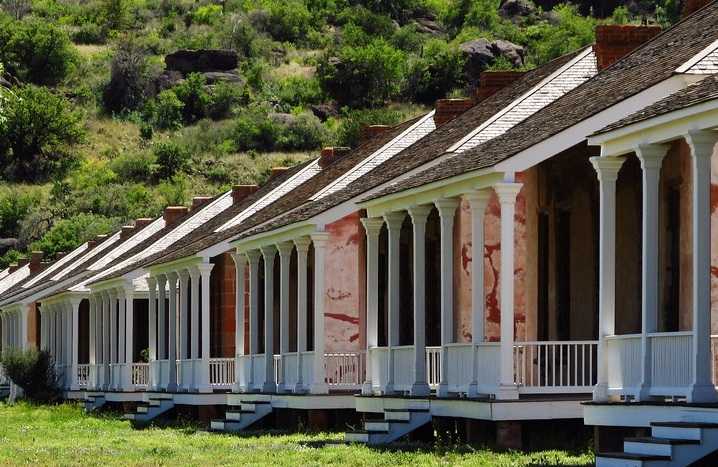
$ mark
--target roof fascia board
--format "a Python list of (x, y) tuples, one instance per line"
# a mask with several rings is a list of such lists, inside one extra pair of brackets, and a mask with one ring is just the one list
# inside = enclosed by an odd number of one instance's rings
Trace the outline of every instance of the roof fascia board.
[[(39, 284), (35, 286), (41, 289), (29, 295), (21, 295), (14, 299), (13, 303), (30, 302), (42, 301), (43, 298), (53, 295), (59, 290), (66, 286), (67, 283), (72, 279), (76, 278), (78, 276), (71, 276), (55, 283), (49, 287), (43, 287), (46, 283)], [(0, 304), (1, 307), (5, 304)]]
[(182, 258), (166, 263), (161, 264), (153, 265), (147, 268), (147, 271), (152, 275), (162, 274), (164, 273), (176, 271), (180, 269), (186, 269), (194, 266), (199, 263), (202, 262), (202, 258), (197, 256), (191, 256)]
[(260, 234), (230, 243), (230, 245), (236, 248), (239, 253), (255, 250), (263, 246), (272, 245), (296, 239), (296, 238), (309, 235), (319, 230), (316, 225), (311, 224), (304, 223), (294, 224), (278, 229)]
[(627, 116), (660, 100), (683, 89), (689, 85), (705, 77), (694, 75), (673, 75), (673, 76), (591, 116), (572, 126), (532, 146), (497, 164), (494, 169), (501, 172), (520, 172), (534, 166), (579, 143), (600, 129)]
[[(132, 282), (125, 277), (116, 277), (108, 280), (86, 285), (89, 290), (89, 293), (94, 293), (102, 291), (111, 289), (124, 288), (129, 284), (131, 286)], [(78, 293), (82, 293), (74, 289), (73, 292)]]
[(80, 299), (86, 298), (90, 295), (87, 293), (68, 290), (53, 296), (48, 299), (43, 301), (44, 305), (58, 303), (75, 299), (75, 300)]
[(678, 73), (686, 73), (695, 65), (715, 50), (718, 46), (718, 40), (716, 40), (693, 57), (675, 70)]

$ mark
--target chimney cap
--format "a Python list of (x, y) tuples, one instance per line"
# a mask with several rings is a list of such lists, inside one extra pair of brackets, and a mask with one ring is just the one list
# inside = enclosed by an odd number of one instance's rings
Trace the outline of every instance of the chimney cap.
[(454, 119), (468, 110), (476, 104), (476, 101), (472, 98), (448, 98), (446, 99), (440, 99), (436, 101), (434, 119), (437, 126), (448, 122)]
[(152, 218), (138, 218), (137, 220), (136, 218), (134, 225), (137, 230), (139, 230), (145, 227), (154, 221), (154, 219)]
[(213, 199), (212, 197), (208, 196), (196, 196), (192, 198), (191, 210), (195, 210), (205, 205), (211, 200)]
[(351, 149), (348, 147), (324, 147), (321, 151), (319, 161), (319, 165), (321, 168), (325, 168), (340, 158), (344, 155), (350, 152)]
[(233, 199), (233, 204), (237, 204), (250, 195), (258, 190), (258, 185), (233, 185), (231, 194)]
[(286, 171), (290, 168), (281, 166), (276, 166), (278, 167), (272, 167), (271, 170), (270, 176), (269, 178), (270, 180), (286, 172)]
[(180, 218), (186, 214), (190, 210), (185, 206), (168, 206), (164, 208), (163, 216), (166, 226), (174, 224)]
[(121, 227), (120, 236), (120, 240), (125, 240), (132, 236), (135, 230), (135, 226), (133, 225), (125, 225)]

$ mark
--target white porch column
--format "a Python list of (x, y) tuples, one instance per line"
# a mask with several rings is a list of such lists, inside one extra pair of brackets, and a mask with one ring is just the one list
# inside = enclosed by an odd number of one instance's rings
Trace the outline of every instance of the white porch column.
[(659, 247), (658, 239), (659, 223), (659, 184), (662, 161), (666, 154), (669, 146), (661, 145), (642, 145), (637, 147), (635, 151), (641, 163), (643, 178), (643, 188), (642, 197), (643, 201), (642, 240), (643, 247), (642, 253), (642, 359), (641, 381), (636, 400), (646, 400), (649, 396), (651, 381), (651, 350), (648, 335), (657, 331), (657, 320), (659, 304), (659, 273), (658, 269)]
[(297, 375), (297, 383), (294, 389), (295, 393), (306, 392), (306, 387), (303, 378), (303, 365), (313, 364), (313, 362), (305, 362), (301, 354), (307, 351), (307, 324), (308, 302), (307, 289), (308, 253), (311, 240), (307, 237), (302, 237), (294, 240), (297, 251), (297, 352), (298, 356)]
[[(115, 289), (117, 296), (118, 316), (117, 359), (117, 363), (121, 364), (120, 371), (120, 375), (123, 373), (124, 366), (127, 362), (125, 361), (126, 351), (125, 347), (126, 345), (126, 302), (123, 287)], [(120, 380), (116, 382), (117, 390), (122, 390), (122, 386), (124, 385), (124, 381), (121, 375)]]
[(210, 363), (211, 341), (210, 316), (210, 277), (214, 264), (210, 263), (202, 263), (197, 266), (199, 270), (201, 278), (201, 316), (202, 338), (202, 348), (200, 376), (200, 381), (196, 382), (197, 387), (200, 392), (211, 392), (209, 368)]
[(148, 333), (149, 361), (152, 362), (157, 360), (157, 286), (157, 281), (155, 277), (148, 277), (147, 280), (149, 297), (148, 304)]
[(516, 199), (523, 185), (519, 183), (500, 183), (495, 185), (494, 189), (498, 196), (501, 207), (501, 221), (500, 290), (500, 327), (501, 333), (500, 354), (499, 388), (496, 399), (518, 399), (518, 390), (514, 382), (513, 359), (514, 325), (514, 270), (515, 266), (514, 255), (515, 242), (514, 237), (515, 223), (514, 223)]
[[(189, 354), (188, 327), (190, 322), (188, 308), (188, 291), (190, 288), (188, 281), (190, 275), (186, 268), (178, 271), (179, 283), (179, 302), (178, 325), (179, 329), (178, 350), (179, 360), (185, 360), (189, 359), (188, 354)], [(180, 385), (182, 389), (186, 390), (190, 389), (187, 386), (188, 380), (183, 375), (182, 380)]]
[(0, 309), (0, 324), (1, 328), (0, 341), (0, 353), (8, 350), (7, 342), (7, 327), (6, 314)]
[(166, 289), (166, 285), (167, 279), (165, 275), (158, 275), (157, 278), (158, 293), (157, 308), (157, 313), (158, 317), (157, 322), (157, 341), (157, 360), (167, 360), (166, 348), (167, 336), (166, 325), (167, 315), (166, 298), (167, 294)]
[(20, 306), (19, 316), (20, 342), (20, 348), (27, 351), (30, 347), (30, 343), (28, 337), (28, 317), (31, 305), (30, 304), (22, 303)]
[(103, 372), (104, 376), (103, 381), (103, 389), (109, 390), (111, 388), (110, 373), (110, 364), (112, 363), (110, 350), (111, 348), (110, 330), (111, 326), (110, 323), (111, 319), (110, 306), (110, 297), (107, 291), (100, 292), (102, 304), (103, 319), (102, 322), (103, 326), (102, 331), (103, 335), (102, 339), (103, 343)]
[(692, 318), (693, 336), (691, 361), (693, 368), (691, 385), (687, 394), (687, 401), (694, 403), (715, 402), (718, 398), (712, 379), (712, 360), (710, 340), (711, 330), (711, 207), (710, 203), (711, 181), (711, 161), (718, 134), (712, 131), (690, 132), (685, 138), (691, 149), (693, 182), (692, 191), (692, 236), (693, 244), (692, 267), (692, 299), (693, 305)]
[(75, 383), (76, 373), (76, 367), (74, 364), (74, 356), (75, 350), (73, 329), (74, 327), (74, 318), (73, 320), (74, 311), (73, 300), (69, 300), (63, 303), (63, 312), (65, 321), (63, 330), (64, 334), (64, 350), (66, 369), (66, 387), (72, 389)]
[(82, 299), (78, 297), (73, 297), (70, 302), (71, 306), (71, 331), (69, 339), (71, 350), (71, 390), (79, 390), (79, 383), (77, 377), (78, 373), (79, 355), (79, 309)]
[(264, 332), (265, 378), (265, 382), (261, 392), (271, 393), (276, 392), (277, 387), (275, 382), (273, 365), (274, 359), (274, 327), (273, 322), (274, 316), (274, 260), (277, 249), (272, 245), (263, 247), (261, 249), (264, 260)]
[(616, 183), (620, 169), (625, 160), (624, 158), (602, 157), (591, 157), (591, 161), (598, 175), (600, 203), (599, 208), (599, 329), (597, 352), (597, 384), (592, 395), (594, 401), (608, 401), (608, 370), (606, 344), (606, 337), (615, 334), (615, 302), (616, 240)]
[[(179, 272), (180, 289), (179, 312), (179, 327), (180, 339), (179, 360), (193, 360), (192, 366), (199, 358), (199, 272), (194, 266), (188, 270), (184, 269)], [(194, 372), (187, 373), (184, 369), (189, 367), (186, 365), (182, 365), (183, 370), (178, 385), (182, 391), (196, 391), (198, 382), (194, 380)]]
[(190, 278), (191, 282), (190, 313), (191, 329), (190, 358), (197, 361), (200, 357), (200, 346), (199, 348), (200, 338), (199, 330), (200, 324), (200, 272), (196, 267), (190, 268)]
[(167, 274), (168, 285), (169, 289), (169, 302), (168, 325), (168, 344), (169, 380), (167, 390), (169, 392), (175, 392), (178, 390), (177, 379), (177, 348), (176, 344), (177, 336), (177, 285), (178, 277), (177, 273), (172, 272)]
[(472, 294), (472, 336), (473, 354), (472, 379), (468, 389), (468, 395), (475, 398), (478, 394), (479, 376), (478, 372), (479, 350), (478, 345), (485, 341), (485, 298), (484, 275), (484, 225), (485, 213), (491, 194), (489, 190), (479, 190), (468, 194), (464, 197), (469, 201), (471, 210), (472, 242), (471, 278)]
[(426, 240), (426, 225), (427, 219), (432, 209), (431, 205), (413, 206), (408, 210), (413, 226), (413, 272), (414, 332), (414, 380), (411, 390), (411, 396), (426, 396), (430, 394), (430, 388), (427, 381), (425, 348), (426, 348)]
[[(110, 328), (110, 356), (109, 363), (114, 364), (118, 362), (117, 355), (117, 307), (116, 292), (113, 290), (107, 291)], [(117, 382), (112, 381), (113, 389), (116, 383)]]
[(366, 327), (366, 346), (365, 380), (362, 387), (362, 395), (373, 395), (372, 368), (371, 349), (378, 347), (378, 289), (379, 279), (378, 275), (379, 249), (379, 236), (384, 222), (383, 218), (366, 218), (362, 220), (366, 233)]
[(383, 216), (386, 223), (388, 231), (388, 282), (387, 286), (388, 300), (387, 339), (388, 357), (386, 383), (383, 389), (383, 393), (390, 394), (394, 392), (394, 363), (392, 347), (399, 346), (400, 306), (400, 238), (402, 224), (406, 215), (405, 211), (387, 213)]
[(89, 302), (89, 363), (92, 367), (97, 363), (96, 347), (96, 303), (95, 296), (91, 294), (88, 298)]
[(289, 298), (290, 264), (291, 256), (294, 246), (292, 242), (284, 242), (277, 245), (277, 249), (280, 257), (280, 353), (282, 361), (280, 379), (277, 383), (277, 392), (287, 392), (291, 390), (286, 384), (286, 374), (285, 376), (286, 367), (284, 360), (289, 352), (289, 335), (290, 331), (289, 324)]
[(444, 397), (448, 396), (448, 361), (446, 345), (453, 342), (453, 230), (455, 213), (460, 201), (454, 199), (441, 199), (434, 202), (440, 216), (440, 243), (441, 273), (440, 277), (441, 287), (441, 304), (440, 308), (441, 322), (441, 352), (440, 381), (436, 396)]
[(235, 376), (235, 384), (233, 387), (233, 392), (245, 391), (247, 388), (241, 385), (242, 381), (240, 375), (242, 370), (240, 359), (244, 354), (245, 307), (245, 293), (246, 255), (238, 253), (232, 253), (232, 257), (235, 265)]
[(254, 356), (258, 354), (259, 346), (258, 310), (259, 302), (259, 274), (258, 267), (261, 253), (257, 250), (251, 250), (246, 253), (250, 267), (250, 315), (249, 324), (250, 328), (249, 333), (249, 349), (251, 362), (249, 372), (249, 390), (257, 389), (254, 386)]
[[(41, 307), (39, 311), (40, 319), (40, 343), (39, 350), (45, 350), (47, 345), (46, 333), (47, 329), (46, 324), (46, 320), (44, 319), (45, 313)], [(1, 338), (0, 341), (0, 352), (2, 348)]]
[(124, 287), (125, 313), (125, 322), (126, 326), (125, 339), (125, 356), (124, 356), (126, 364), (126, 380), (123, 389), (130, 391), (135, 389), (132, 383), (132, 366), (134, 362), (134, 288), (131, 281)]
[(314, 232), (311, 236), (314, 248), (314, 345), (313, 380), (310, 391), (313, 394), (327, 394), (329, 391), (326, 381), (325, 360), (325, 328), (324, 321), (325, 277), (325, 267), (326, 247), (329, 237), (329, 233), (325, 232)]

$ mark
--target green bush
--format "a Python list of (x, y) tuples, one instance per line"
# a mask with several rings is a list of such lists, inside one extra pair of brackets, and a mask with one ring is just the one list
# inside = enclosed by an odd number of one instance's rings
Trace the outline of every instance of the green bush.
[(101, 26), (95, 23), (89, 22), (81, 25), (80, 28), (73, 32), (72, 37), (73, 42), (80, 44), (104, 44), (107, 40), (107, 31)]
[(312, 17), (303, 0), (269, 0), (265, 2), (266, 14), (257, 14), (253, 16), (256, 26), (263, 30), (272, 36), (275, 40), (283, 42), (294, 42), (303, 40), (311, 28), (310, 28)]
[(317, 74), (321, 85), (325, 92), (342, 105), (347, 105), (355, 107), (376, 106), (382, 104), (392, 97), (396, 96), (401, 86), (404, 75), (405, 56), (402, 52), (394, 48), (382, 39), (376, 39), (369, 45), (362, 47), (342, 47), (338, 52), (335, 58), (328, 54), (323, 58), (318, 67)]
[(380, 14), (375, 13), (362, 6), (359, 5), (344, 9), (338, 16), (338, 23), (343, 25), (352, 24), (357, 26), (363, 30), (363, 32), (370, 36), (387, 38), (393, 34), (396, 28), (390, 17)]
[(136, 152), (126, 152), (121, 154), (110, 162), (111, 170), (116, 173), (120, 180), (126, 181), (127, 180), (141, 182), (150, 181), (152, 177), (153, 167), (156, 161), (153, 153), (146, 151), (140, 151)]
[(189, 161), (190, 154), (178, 145), (172, 142), (160, 142), (153, 145), (153, 151), (155, 158), (154, 176), (158, 179), (163, 180), (171, 178), (186, 168)]
[(278, 81), (277, 86), (276, 97), (286, 110), (296, 107), (303, 106), (309, 104), (316, 104), (324, 101), (324, 95), (318, 80), (315, 78), (307, 78), (300, 76), (291, 76)]
[(347, 108), (342, 108), (342, 118), (338, 133), (338, 142), (340, 146), (357, 147), (360, 140), (361, 130), (368, 125), (393, 125), (398, 123), (402, 120), (403, 116), (400, 112), (383, 109), (372, 109), (354, 110)]
[(51, 256), (59, 252), (66, 252), (71, 251), (84, 242), (91, 239), (100, 234), (106, 234), (116, 226), (117, 221), (100, 215), (89, 213), (79, 213), (69, 218), (59, 220), (47, 231), (39, 241), (33, 242), (31, 249), (35, 251), (43, 251), (46, 255)]
[(24, 190), (13, 188), (0, 187), (0, 237), (7, 238), (17, 238), (19, 235), (21, 222), (27, 215), (33, 206), (40, 204), (41, 200), (40, 192), (37, 190)]
[(25, 258), (25, 255), (19, 251), (15, 249), (9, 249), (4, 255), (0, 256), (0, 269), (4, 269), (12, 264), (16, 264), (20, 259)]
[(435, 39), (427, 42), (424, 47), (422, 56), (413, 62), (407, 75), (406, 86), (406, 95), (415, 101), (427, 104), (433, 104), (436, 99), (443, 98), (450, 92), (465, 85), (464, 62), (464, 56), (455, 45), (448, 44), (441, 40)]
[(59, 379), (55, 372), (54, 360), (48, 351), (38, 351), (34, 349), (29, 350), (10, 350), (3, 352), (0, 362), (8, 378), (23, 390), (25, 397), (30, 401), (42, 403), (51, 403), (58, 402), (61, 398), (61, 392), (58, 385)]
[(210, 100), (210, 96), (205, 88), (206, 80), (200, 73), (191, 73), (179, 84), (173, 88), (174, 93), (182, 104), (182, 118), (185, 124), (191, 124), (206, 116)]
[(222, 16), (222, 6), (214, 4), (204, 5), (199, 7), (191, 14), (193, 22), (197, 24), (212, 25), (216, 24), (220, 20)]
[(110, 112), (121, 112), (134, 110), (140, 108), (145, 102), (149, 80), (148, 68), (145, 50), (132, 41), (122, 41), (118, 45), (114, 53), (111, 64), (111, 75), (110, 80), (105, 86), (103, 92), (103, 103), (106, 110)]
[(543, 24), (532, 29), (534, 49), (530, 51), (538, 63), (543, 63), (593, 42), (595, 38), (594, 30), (597, 23), (595, 19), (581, 16), (575, 6), (565, 5), (559, 5), (553, 9), (557, 15), (558, 25)]
[(328, 131), (312, 113), (304, 112), (296, 116), (282, 117), (275, 115), (269, 114), (263, 109), (249, 109), (242, 111), (235, 121), (232, 134), (236, 150), (243, 151), (251, 150), (268, 151), (274, 151), (283, 150), (287, 151), (316, 149), (320, 147), (330, 139)]
[(74, 48), (66, 32), (58, 26), (49, 21), (35, 20), (13, 21), (0, 15), (0, 62), (4, 63), (10, 73), (24, 82), (45, 85), (55, 85), (66, 77), (77, 58)]
[(0, 158), (6, 178), (16, 181), (37, 182), (44, 181), (52, 177), (61, 177), (78, 162), (77, 156), (72, 151), (72, 146), (83, 138), (82, 115), (74, 110), (68, 101), (43, 87), (26, 86), (17, 90), (15, 96), (8, 101), (4, 124), (0, 126)]
[(229, 83), (220, 82), (212, 87), (206, 111), (206, 116), (212, 119), (217, 120), (229, 117), (234, 106), (242, 103), (246, 104), (245, 96), (242, 89)]
[(159, 93), (156, 98), (149, 102), (144, 111), (144, 116), (145, 120), (157, 128), (162, 129), (176, 129), (182, 127), (183, 113), (183, 104), (176, 95), (173, 90), (169, 89)]

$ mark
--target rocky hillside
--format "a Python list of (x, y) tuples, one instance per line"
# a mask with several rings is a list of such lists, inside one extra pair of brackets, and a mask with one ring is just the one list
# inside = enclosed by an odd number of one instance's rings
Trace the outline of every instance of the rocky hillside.
[(369, 123), (393, 124), (422, 112), (438, 98), (470, 94), (482, 69), (528, 69), (592, 41), (597, 22), (673, 22), (681, 6), (676, 0), (644, 1), (595, 0), (566, 4), (553, 1), (507, 0), (123, 0), (0, 0), (0, 267), (35, 248), (50, 257), (135, 218), (157, 215), (165, 204), (186, 204), (192, 195), (213, 195), (235, 183), (262, 183), (273, 166), (295, 164), (325, 145), (356, 146), (360, 128)]

